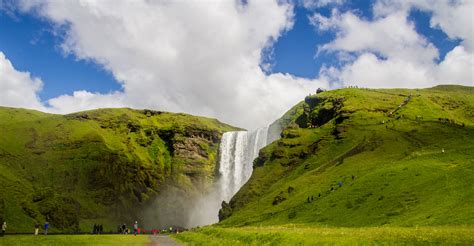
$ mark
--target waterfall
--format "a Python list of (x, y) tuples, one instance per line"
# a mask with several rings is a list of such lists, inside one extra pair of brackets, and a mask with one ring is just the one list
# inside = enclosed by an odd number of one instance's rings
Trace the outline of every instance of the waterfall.
[(243, 131), (227, 132), (223, 134), (220, 145), (219, 178), (218, 183), (221, 200), (229, 201), (236, 192), (245, 184), (252, 174), (253, 166), (253, 160), (258, 156), (259, 150), (267, 144), (267, 134), (268, 128), (264, 127), (251, 132)]
[(243, 185), (247, 182), (251, 175), (253, 170), (253, 160), (258, 156), (259, 150), (267, 144), (268, 132), (268, 127), (264, 127), (251, 132), (243, 131), (226, 132), (222, 135), (219, 151), (220, 156), (218, 168), (219, 175), (218, 179), (210, 190), (197, 199), (191, 201), (187, 201), (187, 205), (192, 203), (185, 226), (189, 228), (192, 227), (212, 224), (218, 221), (218, 212), (221, 207), (222, 200), (228, 202)]

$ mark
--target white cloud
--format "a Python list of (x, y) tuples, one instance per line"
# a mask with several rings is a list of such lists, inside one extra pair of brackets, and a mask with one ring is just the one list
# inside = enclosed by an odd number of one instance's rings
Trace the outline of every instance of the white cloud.
[[(388, 58), (397, 58), (409, 60), (415, 59), (424, 60), (434, 60), (438, 55), (436, 48), (417, 33), (414, 29), (413, 23), (407, 21), (406, 13), (402, 12), (396, 12), (383, 18), (372, 21), (363, 20), (351, 12), (347, 12), (343, 14), (333, 12), (332, 18), (326, 18), (317, 14), (311, 18), (311, 23), (316, 24), (321, 23), (322, 30), (329, 29), (335, 30), (338, 34), (336, 39), (330, 43), (320, 47), (324, 51), (340, 51), (357, 52), (368, 51), (379, 54), (382, 54)], [(414, 52), (418, 53), (414, 56)]]
[(97, 108), (99, 107), (104, 108), (108, 108), (127, 107), (127, 104), (123, 103), (124, 97), (123, 93), (117, 92), (108, 94), (92, 93), (87, 91), (81, 90), (83, 91), (76, 91), (71, 95), (62, 95), (48, 100), (48, 104), (51, 106), (47, 110), (51, 112), (60, 113), (65, 113), (74, 112)]
[[(374, 20), (366, 20), (349, 11), (344, 13), (334, 10), (329, 18), (316, 13), (310, 19), (312, 24), (320, 31), (326, 31), (331, 30), (336, 32), (336, 39), (320, 47), (318, 52), (333, 52), (337, 54), (341, 53), (345, 56), (349, 53), (356, 57), (347, 60), (344, 66), (324, 68), (321, 72), (321, 76), (329, 77), (347, 85), (357, 85), (367, 87), (427, 87), (442, 83), (451, 83), (473, 85), (474, 55), (469, 48), (472, 35), (472, 23), (464, 23), (465, 19), (472, 18), (467, 10), (472, 9), (472, 3), (463, 2), (452, 4), (445, 1), (378, 1), (374, 6)], [(459, 38), (463, 40), (461, 44), (448, 52), (443, 61), (437, 62), (439, 56), (437, 48), (416, 31), (414, 24), (408, 20), (409, 11), (414, 8), (419, 8), (425, 11), (432, 11), (431, 26), (440, 28), (454, 38)], [(467, 25), (463, 28), (451, 26), (453, 19), (458, 20)], [(450, 10), (460, 15), (455, 17), (446, 12)]]
[(435, 75), (439, 83), (448, 84), (454, 84), (462, 82), (467, 85), (474, 85), (474, 54), (466, 51), (463, 46), (458, 46), (448, 53), (443, 61), (439, 65), (435, 70), (436, 74)]
[(310, 9), (315, 9), (323, 7), (332, 6), (337, 6), (342, 5), (347, 1), (345, 0), (299, 0), (300, 4), (305, 8)]
[(253, 0), (244, 5), (234, 1), (216, 1), (211, 4), (204, 4), (200, 2), (164, 1), (91, 1), (86, 0), (68, 1), (52, 1), (22, 1), (22, 11), (34, 12), (51, 21), (62, 28), (66, 28), (65, 40), (62, 46), (65, 52), (71, 53), (81, 59), (93, 60), (112, 72), (115, 77), (122, 83), (124, 91), (105, 95), (82, 92), (77, 92), (69, 96), (65, 95), (48, 101), (57, 112), (67, 112), (86, 108), (103, 107), (106, 100), (106, 106), (117, 106), (126, 105), (131, 107), (150, 108), (172, 111), (182, 111), (194, 114), (211, 116), (233, 124), (250, 128), (254, 126), (266, 124), (277, 118), (295, 103), (319, 86), (328, 87), (326, 83), (295, 78), (288, 75), (279, 74), (265, 75), (260, 67), (262, 50), (271, 45), (284, 32), (292, 27), (293, 5), (267, 0)]
[(430, 26), (433, 28), (438, 28), (444, 31), (450, 38), (463, 40), (463, 46), (472, 52), (474, 48), (474, 21), (472, 13), (474, 12), (474, 1), (470, 0), (378, 0), (374, 6), (374, 12), (376, 16), (381, 16), (388, 15), (395, 11), (403, 11), (407, 12), (412, 9), (415, 8), (431, 13)]
[(37, 94), (42, 89), (42, 81), (38, 78), (32, 77), (29, 72), (25, 72), (17, 71), (9, 60), (5, 56), (3, 52), (0, 52), (0, 105), (4, 106), (29, 108), (41, 110), (45, 110)]

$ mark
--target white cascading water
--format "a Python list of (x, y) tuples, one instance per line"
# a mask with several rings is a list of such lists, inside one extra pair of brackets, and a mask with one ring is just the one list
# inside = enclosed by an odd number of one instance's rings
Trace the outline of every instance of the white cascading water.
[(267, 144), (267, 134), (268, 128), (264, 127), (251, 132), (243, 131), (227, 132), (223, 134), (220, 146), (220, 152), (219, 171), (220, 177), (218, 183), (221, 200), (228, 202), (237, 191), (245, 184), (252, 174), (253, 166), (253, 160), (258, 156), (259, 150)]
[(251, 175), (253, 170), (253, 161), (258, 156), (259, 150), (265, 146), (269, 140), (275, 140), (268, 133), (268, 127), (264, 127), (251, 132), (243, 131), (227, 132), (222, 135), (219, 151), (220, 156), (219, 163), (219, 177), (212, 188), (204, 195), (198, 199), (192, 201), (192, 207), (187, 219), (186, 227), (192, 227), (212, 224), (218, 221), (218, 212), (221, 207), (222, 201), (229, 202), (235, 193), (247, 182)]

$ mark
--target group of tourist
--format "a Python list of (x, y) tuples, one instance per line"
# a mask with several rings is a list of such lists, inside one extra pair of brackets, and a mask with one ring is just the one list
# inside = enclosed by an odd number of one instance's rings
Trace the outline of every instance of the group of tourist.
[[(141, 229), (138, 225), (138, 221), (134, 221), (136, 222), (132, 225), (134, 235), (136, 236), (137, 234), (146, 233), (151, 233), (155, 235), (159, 233), (179, 233), (179, 230), (170, 226), (169, 229), (157, 230), (159, 229), (145, 230)], [(122, 223), (124, 224), (118, 226), (118, 233), (122, 234), (126, 234), (125, 235), (130, 233), (130, 229), (127, 227), (125, 223)], [(102, 224), (94, 224), (92, 233), (95, 234), (102, 234), (103, 232), (103, 228)], [(1, 228), (1, 232), (0, 237), (4, 236), (7, 229), (7, 223), (3, 221)], [(39, 231), (41, 226), (37, 221), (34, 226), (34, 234), (35, 236), (39, 234)], [(43, 227), (44, 231), (44, 235), (48, 235), (49, 226), (49, 222), (45, 222)]]
[(102, 224), (94, 224), (92, 233), (95, 234), (102, 234), (103, 232), (103, 228)]
[[(125, 235), (130, 233), (130, 229), (128, 228), (127, 227), (125, 223), (121, 224), (123, 225), (119, 225), (118, 230), (119, 233), (121, 234), (125, 234)], [(140, 229), (138, 225), (138, 221), (134, 221), (136, 222), (133, 225), (133, 230), (135, 237), (138, 234), (140, 234)]]
[[(135, 222), (132, 226), (134, 235), (141, 234), (152, 233), (150, 234), (156, 235), (159, 233), (178, 233), (180, 232), (179, 229), (171, 227), (160, 230), (159, 229), (155, 229), (147, 230), (139, 227), (137, 221), (135, 221)], [(117, 233), (126, 235), (131, 233), (130, 229), (129, 229), (125, 223), (118, 225), (117, 229)]]
[[(0, 237), (3, 237), (6, 231), (7, 227), (7, 223), (5, 222), (4, 221), (1, 228), (1, 232)], [(37, 221), (34, 226), (34, 234), (36, 237), (39, 233), (40, 225)], [(49, 222), (45, 222), (44, 227), (44, 235), (47, 235), (48, 233), (49, 226)]]

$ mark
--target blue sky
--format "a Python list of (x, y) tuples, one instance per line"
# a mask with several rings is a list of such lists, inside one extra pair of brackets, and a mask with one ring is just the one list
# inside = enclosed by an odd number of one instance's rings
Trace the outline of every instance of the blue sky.
[(17, 70), (24, 71), (29, 71), (33, 76), (41, 78), (44, 82), (43, 89), (39, 95), (43, 101), (64, 94), (69, 94), (77, 90), (85, 90), (101, 92), (107, 92), (121, 89), (120, 85), (114, 78), (111, 73), (105, 70), (99, 65), (93, 62), (76, 59), (73, 55), (64, 53), (59, 47), (62, 38), (53, 34), (53, 28), (49, 22), (28, 14), (17, 13), (13, 16), (0, 12), (0, 49), (14, 65)]
[[(39, 95), (43, 101), (64, 94), (69, 94), (78, 90), (84, 90), (105, 93), (121, 89), (121, 85), (115, 80), (112, 74), (99, 65), (91, 61), (79, 60), (71, 54), (65, 54), (59, 47), (62, 40), (61, 36), (53, 34), (54, 30), (52, 23), (31, 14), (17, 12), (13, 15), (8, 15), (4, 12), (0, 12), (0, 49), (14, 65), (17, 70), (28, 71), (35, 77), (40, 77), (44, 83), (43, 89)], [(323, 64), (337, 64), (337, 58), (332, 54), (322, 54), (316, 56), (317, 46), (330, 42), (335, 34), (328, 32), (319, 34), (310, 23), (308, 17), (315, 12), (328, 16), (332, 7), (327, 7), (309, 10), (299, 5), (295, 9), (294, 24), (292, 29), (284, 33), (273, 46), (273, 53), (270, 59), (264, 60), (273, 64), (271, 72), (289, 73), (296, 76), (307, 78), (316, 78)], [(411, 11), (410, 18), (416, 25), (417, 30), (440, 50), (441, 58), (460, 42), (456, 40), (451, 40), (440, 29), (429, 28), (429, 12)], [(355, 1), (344, 8), (356, 10), (362, 17), (368, 19), (372, 18), (371, 1)]]
[[(472, 20), (468, 15), (473, 6), (471, 2), (444, 1), (430, 2), (426, 0), (356, 1), (299, 0), (290, 4), (278, 4), (274, 2), (245, 1), (241, 12), (233, 12), (235, 1), (221, 2), (217, 7), (219, 12), (231, 11), (221, 15), (213, 13), (216, 8), (203, 8), (198, 2), (186, 4), (177, 3), (166, 6), (161, 3), (137, 2), (129, 7), (127, 2), (91, 1), (85, 5), (73, 0), (65, 2), (50, 0), (41, 2), (0, 0), (0, 51), (14, 68), (5, 68), (19, 81), (0, 81), (0, 85), (10, 90), (0, 104), (8, 106), (31, 107), (46, 111), (64, 113), (99, 107), (145, 107), (207, 115), (232, 121), (235, 114), (249, 115), (235, 122), (240, 124), (268, 112), (278, 112), (264, 117), (263, 123), (277, 116), (317, 87), (336, 88), (356, 83), (368, 87), (426, 87), (441, 83), (456, 83), (472, 85)], [(22, 101), (11, 96), (29, 89), (31, 95)], [(252, 111), (243, 113), (240, 108), (247, 108), (251, 105), (262, 105)], [(41, 81), (42, 88), (33, 87), (35, 77)], [(274, 105), (274, 97), (283, 98), (280, 105)], [(253, 50), (260, 50), (263, 58), (255, 57)], [(218, 84), (219, 98), (211, 93)], [(36, 106), (28, 106), (28, 100), (37, 100)], [(239, 28), (229, 31), (225, 26)], [(251, 92), (244, 88), (255, 88)]]

